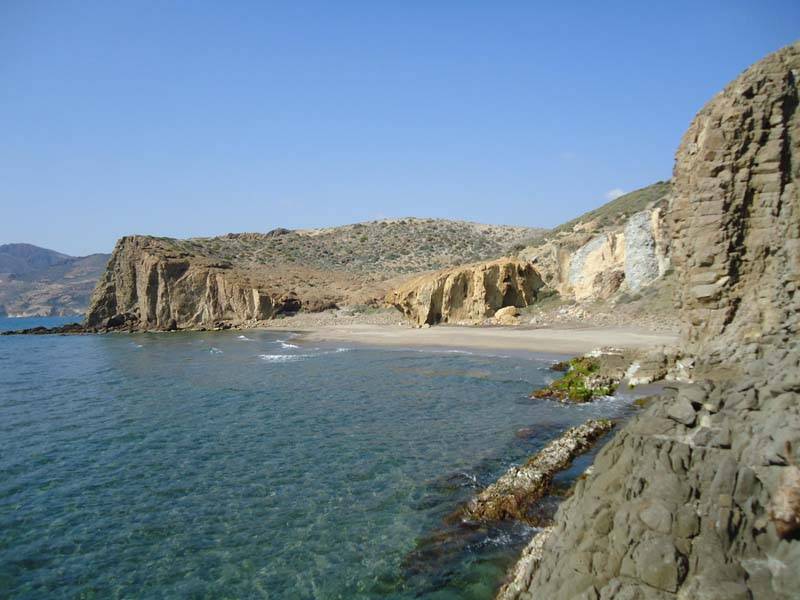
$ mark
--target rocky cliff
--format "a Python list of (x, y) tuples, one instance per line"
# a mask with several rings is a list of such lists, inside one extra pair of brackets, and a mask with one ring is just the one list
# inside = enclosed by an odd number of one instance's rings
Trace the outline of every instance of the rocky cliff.
[(560, 507), (552, 533), (541, 543), (542, 551), (515, 572), (515, 582), (504, 591), (504, 598), (678, 599), (731, 600), (796, 598), (800, 584), (800, 426), (800, 348), (797, 341), (800, 229), (798, 95), (797, 78), (800, 73), (800, 44), (794, 44), (754, 65), (710, 102), (696, 117), (678, 150), (674, 175), (674, 196), (669, 225), (674, 237), (672, 257), (679, 280), (676, 297), (684, 322), (684, 348), (695, 360), (694, 382), (672, 387), (623, 429), (599, 454), (591, 475), (578, 483), (573, 495)]
[(421, 325), (425, 324), (469, 322), (481, 322), (505, 307), (524, 307), (535, 302), (543, 283), (537, 272), (530, 263), (504, 259), (495, 261), (468, 265), (437, 272), (413, 279), (392, 292), (387, 300), (414, 322)]
[[(633, 194), (640, 194), (645, 203), (615, 205), (622, 198), (603, 207), (606, 212), (589, 213), (555, 230), (541, 242), (524, 249), (519, 254), (521, 258), (531, 261), (549, 287), (566, 299), (573, 299), (579, 302), (610, 299), (620, 291), (637, 292), (656, 281), (666, 273), (670, 265), (670, 246), (666, 228), (665, 209), (668, 203), (669, 184), (657, 184)], [(639, 210), (630, 211), (632, 206)]]
[(106, 271), (94, 291), (86, 318), (86, 326), (98, 328), (125, 328), (162, 330), (211, 326), (219, 323), (238, 324), (268, 319), (283, 311), (298, 310), (299, 302), (296, 297), (286, 295), (279, 290), (271, 290), (251, 271), (233, 268), (229, 262), (212, 260), (175, 251), (170, 245), (156, 238), (132, 236), (123, 238), (117, 243)]
[[(635, 293), (662, 279), (668, 271), (670, 246), (666, 228), (665, 211), (670, 185), (659, 183), (623, 197), (536, 238), (530, 246), (517, 248), (517, 258), (441, 270), (406, 282), (386, 299), (417, 324), (433, 324), (441, 322), (482, 323), (499, 309), (509, 306), (524, 307), (534, 303), (541, 297), (555, 292), (565, 301), (590, 302), (618, 298), (622, 292)], [(498, 295), (492, 280), (497, 277), (504, 280), (503, 287), (512, 286), (514, 291)], [(499, 324), (516, 324), (516, 319), (496, 319)]]
[(340, 305), (372, 305), (382, 302), (388, 290), (414, 274), (443, 266), (496, 256), (519, 240), (542, 233), (540, 229), (490, 225), (447, 220), (406, 218), (359, 223), (340, 227), (312, 230), (276, 229), (267, 233), (241, 233), (212, 238), (175, 239), (133, 235), (120, 240), (92, 297), (86, 323), (90, 329), (154, 330), (238, 326), (246, 326), (299, 310), (318, 311)]
[(800, 172), (800, 117), (798, 110), (797, 79), (800, 75), (796, 45), (774, 55), (750, 69), (701, 110), (684, 137), (676, 155), (674, 195), (670, 217), (681, 293), (676, 297), (685, 318), (683, 334), (695, 353), (744, 351), (742, 346), (776, 336), (781, 341), (797, 328), (800, 305), (800, 207), (798, 203)]

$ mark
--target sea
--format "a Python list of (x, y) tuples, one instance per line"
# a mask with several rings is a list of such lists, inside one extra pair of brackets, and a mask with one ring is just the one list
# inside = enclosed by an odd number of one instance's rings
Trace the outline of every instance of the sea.
[[(393, 349), (307, 342), (299, 333), (243, 331), (0, 337), (0, 598), (71, 598), (491, 599), (535, 527), (518, 523), (492, 526), (467, 524), (448, 518), (480, 489), (570, 427), (593, 417), (623, 418), (633, 410), (630, 396), (608, 398), (584, 405), (566, 405), (527, 397), (558, 374), (549, 370), (557, 355), (427, 349)], [(0, 330), (59, 325), (74, 319), (3, 319)], [(558, 487), (565, 489), (591, 462), (589, 453), (557, 478)], [(557, 494), (543, 501), (543, 512), (555, 509)]]

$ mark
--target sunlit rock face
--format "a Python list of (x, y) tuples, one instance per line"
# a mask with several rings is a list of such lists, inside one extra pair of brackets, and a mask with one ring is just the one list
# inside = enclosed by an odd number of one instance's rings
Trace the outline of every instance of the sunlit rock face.
[(538, 273), (529, 262), (507, 259), (483, 263), (478, 263), (440, 271), (411, 280), (396, 290), (388, 297), (388, 301), (406, 315), (409, 319), (418, 324), (434, 324), (442, 322), (480, 322), (494, 315), (496, 311), (505, 307), (524, 307), (534, 303), (540, 290), (544, 285)]

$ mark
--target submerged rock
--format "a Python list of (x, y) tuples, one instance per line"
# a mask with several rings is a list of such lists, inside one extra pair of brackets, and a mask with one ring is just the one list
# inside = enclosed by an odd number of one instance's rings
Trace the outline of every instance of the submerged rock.
[(71, 323), (60, 326), (50, 328), (41, 326), (19, 330), (4, 331), (0, 333), (0, 335), (36, 335), (59, 334), (69, 334), (92, 333), (93, 331), (88, 329), (83, 325), (79, 323)]
[(513, 467), (466, 505), (459, 514), (463, 519), (479, 521), (497, 521), (505, 519), (528, 520), (528, 511), (534, 503), (548, 493), (553, 477), (560, 471), (567, 467), (575, 457), (590, 449), (594, 442), (614, 427), (610, 420), (587, 420), (584, 424), (568, 430), (519, 467)]
[(550, 368), (553, 370), (566, 372), (563, 376), (544, 388), (535, 391), (531, 394), (531, 398), (549, 398), (564, 402), (582, 403), (590, 401), (595, 398), (613, 394), (620, 382), (620, 368), (614, 369), (597, 357), (584, 356), (572, 359), (564, 363), (557, 363)]

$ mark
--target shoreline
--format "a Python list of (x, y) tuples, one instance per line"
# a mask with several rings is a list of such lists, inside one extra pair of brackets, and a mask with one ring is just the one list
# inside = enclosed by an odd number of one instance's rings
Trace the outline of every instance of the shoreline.
[(599, 347), (619, 347), (627, 349), (643, 349), (677, 344), (678, 334), (650, 331), (642, 328), (611, 326), (607, 327), (563, 328), (541, 328), (533, 329), (489, 327), (441, 326), (420, 329), (394, 326), (350, 324), (316, 327), (288, 326), (255, 328), (262, 331), (290, 331), (300, 334), (302, 341), (319, 342), (343, 342), (376, 347), (436, 348), (447, 349), (492, 350), (554, 354), (582, 354)]

